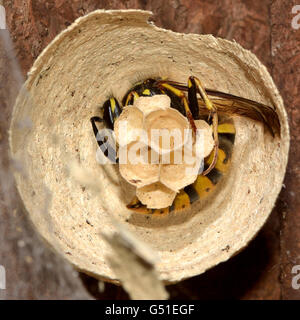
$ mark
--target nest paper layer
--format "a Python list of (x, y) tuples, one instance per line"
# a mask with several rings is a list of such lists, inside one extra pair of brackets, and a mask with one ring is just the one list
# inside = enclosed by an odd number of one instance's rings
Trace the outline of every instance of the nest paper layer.
[[(12, 158), (21, 163), (22, 171), (15, 174), (17, 186), (33, 223), (42, 236), (60, 253), (80, 270), (110, 280), (118, 280), (105, 259), (111, 250), (100, 236), (100, 232), (111, 232), (115, 230), (111, 218), (127, 225), (128, 229), (158, 252), (161, 261), (156, 266), (161, 279), (175, 281), (198, 274), (227, 259), (247, 245), (267, 219), (281, 188), (287, 162), (289, 139), (287, 118), (281, 98), (268, 72), (255, 56), (235, 43), (205, 35), (186, 35), (160, 29), (148, 22), (149, 12), (131, 10), (127, 11), (96, 11), (78, 20), (54, 40), (43, 52), (35, 63), (15, 105), (10, 134)], [(206, 205), (196, 204), (189, 213), (148, 220), (145, 216), (131, 216), (125, 206), (131, 199), (130, 186), (122, 180), (116, 168), (110, 165), (99, 165), (96, 160), (97, 145), (88, 118), (99, 114), (99, 107), (111, 94), (120, 100), (129, 88), (138, 81), (150, 77), (164, 76), (184, 83), (191, 74), (203, 79), (204, 86), (268, 104), (276, 105), (281, 124), (281, 138), (274, 139), (265, 134), (261, 125), (245, 119), (235, 118), (235, 124), (237, 133), (230, 171), (218, 192)]]

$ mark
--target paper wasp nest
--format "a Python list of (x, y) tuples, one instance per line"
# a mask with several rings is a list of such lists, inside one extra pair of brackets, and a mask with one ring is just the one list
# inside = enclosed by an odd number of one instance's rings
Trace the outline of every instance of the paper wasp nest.
[[(136, 194), (140, 201), (148, 207), (160, 209), (171, 206), (177, 193), (186, 186), (191, 184), (196, 180), (201, 165), (204, 158), (209, 155), (213, 148), (213, 144), (212, 131), (209, 125), (203, 120), (199, 120), (195, 123), (202, 131), (204, 144), (202, 154), (197, 157), (196, 152), (196, 139), (185, 133), (191, 133), (191, 129), (188, 121), (179, 111), (170, 108), (171, 100), (167, 95), (156, 95), (152, 97), (140, 97), (133, 106), (126, 107), (114, 125), (114, 130), (117, 142), (119, 145), (119, 167), (121, 175), (131, 184), (137, 187)], [(155, 136), (155, 132), (161, 136)], [(189, 149), (183, 148), (189, 145)], [(171, 136), (172, 131), (176, 134)]]
[[(161, 280), (176, 281), (199, 274), (239, 252), (256, 234), (269, 216), (281, 187), (286, 167), (289, 144), (289, 138), (287, 118), (281, 97), (266, 69), (253, 54), (242, 48), (236, 43), (206, 35), (180, 34), (158, 28), (148, 21), (150, 12), (132, 10), (126, 11), (105, 11), (99, 10), (79, 19), (54, 39), (35, 62), (19, 95), (13, 113), (10, 136), (12, 158), (20, 165), (21, 170), (15, 173), (17, 186), (34, 226), (48, 243), (77, 268), (97, 277), (112, 281), (118, 280), (106, 259), (112, 250), (101, 237), (100, 232), (116, 232), (112, 219), (125, 226), (134, 235), (150, 245), (160, 259), (155, 266)], [(205, 202), (198, 201), (186, 212), (155, 217), (130, 212), (126, 207), (136, 192), (136, 187), (125, 180), (141, 180), (139, 192), (141, 199), (149, 195), (151, 183), (158, 180), (171, 190), (178, 190), (183, 184), (165, 178), (163, 173), (158, 177), (156, 168), (149, 168), (150, 174), (143, 176), (127, 167), (127, 173), (121, 167), (121, 176), (117, 165), (101, 165), (95, 160), (98, 147), (89, 121), (91, 117), (99, 114), (99, 109), (107, 98), (113, 95), (120, 101), (128, 90), (137, 82), (152, 77), (165, 77), (185, 84), (191, 74), (202, 80), (205, 87), (240, 96), (269, 105), (275, 105), (281, 124), (281, 138), (266, 134), (262, 125), (248, 119), (239, 117), (234, 118), (236, 133), (230, 170), (219, 185), (217, 192)], [(177, 120), (183, 128), (188, 124), (179, 115)], [(131, 136), (126, 136), (124, 144), (135, 143)], [(149, 112), (165, 113), (163, 108)], [(138, 115), (143, 107), (135, 107)], [(144, 121), (144, 115), (140, 115), (140, 124)], [(140, 192), (142, 188), (148, 188), (146, 193)]]

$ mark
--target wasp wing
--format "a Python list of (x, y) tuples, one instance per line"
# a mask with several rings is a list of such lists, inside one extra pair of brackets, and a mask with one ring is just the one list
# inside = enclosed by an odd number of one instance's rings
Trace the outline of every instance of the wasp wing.
[[(252, 100), (215, 90), (209, 89), (205, 89), (207, 94), (210, 96), (212, 101), (217, 108), (218, 114), (222, 114), (232, 116), (236, 115), (249, 118), (256, 121), (262, 122), (266, 126), (273, 136), (276, 134), (280, 135), (280, 123), (278, 115), (275, 108), (266, 105)], [(209, 115), (209, 110), (205, 106), (203, 99), (198, 99), (199, 111), (200, 115)], [(166, 80), (169, 84), (183, 91), (189, 91), (187, 86), (177, 82)]]
[[(213, 104), (217, 107), (218, 114), (222, 114), (232, 116), (236, 115), (249, 118), (256, 121), (262, 122), (268, 129), (273, 136), (277, 134), (280, 135), (280, 124), (278, 116), (274, 109), (268, 106), (262, 104), (256, 105), (257, 103), (253, 104), (254, 101), (247, 102), (238, 100), (230, 99), (212, 99)], [(198, 99), (199, 111), (201, 115), (209, 114), (209, 110), (205, 106), (204, 102), (200, 99)]]

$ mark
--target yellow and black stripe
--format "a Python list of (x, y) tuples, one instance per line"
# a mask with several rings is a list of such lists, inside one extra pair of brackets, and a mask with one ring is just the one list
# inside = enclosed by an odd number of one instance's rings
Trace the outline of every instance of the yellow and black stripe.
[(107, 127), (113, 130), (114, 123), (115, 121), (120, 115), (122, 111), (122, 109), (117, 101), (118, 100), (112, 97), (106, 101), (103, 106), (103, 119)]
[(122, 100), (122, 105), (125, 106), (131, 105), (134, 103), (135, 99), (141, 96), (152, 96), (158, 94), (163, 94), (162, 90), (159, 88), (155, 86), (155, 84), (157, 80), (153, 79), (148, 79), (146, 80), (138, 83), (132, 88), (127, 92)]

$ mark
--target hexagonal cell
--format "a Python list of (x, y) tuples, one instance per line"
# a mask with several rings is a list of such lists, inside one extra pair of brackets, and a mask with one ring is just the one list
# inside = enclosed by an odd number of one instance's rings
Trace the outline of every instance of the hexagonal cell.
[(136, 194), (140, 201), (144, 204), (149, 208), (155, 209), (159, 209), (167, 207), (171, 205), (172, 205), (176, 195), (176, 192), (168, 188), (161, 183), (157, 182), (140, 188), (138, 188)]

